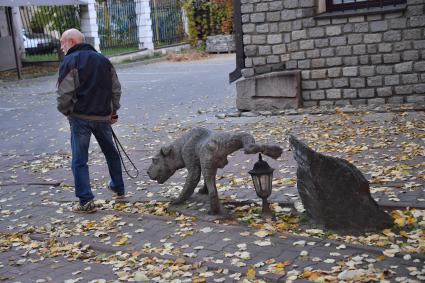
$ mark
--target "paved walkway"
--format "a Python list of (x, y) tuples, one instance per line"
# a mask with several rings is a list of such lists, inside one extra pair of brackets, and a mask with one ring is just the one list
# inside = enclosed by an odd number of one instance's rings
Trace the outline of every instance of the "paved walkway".
[[(165, 209), (169, 200), (181, 189), (185, 174), (178, 173), (166, 184), (160, 186), (148, 180), (145, 171), (149, 163), (148, 156), (154, 153), (148, 149), (140, 151), (131, 141), (125, 140), (130, 154), (142, 172), (137, 180), (127, 180), (128, 202), (117, 204), (110, 200), (110, 194), (104, 189), (107, 173), (103, 159), (97, 148), (92, 151), (91, 171), (97, 198), (101, 209), (93, 215), (75, 215), (68, 209), (74, 199), (69, 172), (69, 157), (66, 152), (42, 156), (7, 156), (0, 162), (1, 178), (0, 201), (2, 205), (0, 228), (3, 236), (0, 274), (6, 281), (15, 282), (79, 281), (84, 282), (97, 279), (109, 280), (148, 277), (151, 281), (174, 282), (194, 281), (225, 282), (259, 279), (269, 282), (296, 279), (300, 281), (326, 277), (331, 281), (337, 278), (358, 281), (386, 278), (391, 281), (403, 281), (403, 277), (418, 281), (423, 280), (424, 256), (419, 254), (397, 253), (395, 257), (383, 256), (388, 244), (381, 248), (362, 244), (350, 244), (342, 237), (331, 240), (319, 230), (316, 236), (307, 229), (277, 230), (272, 224), (263, 222), (254, 216), (247, 222), (237, 213), (238, 209), (258, 201), (246, 172), (251, 168), (256, 156), (246, 156), (239, 152), (229, 159), (229, 165), (219, 173), (219, 193), (230, 217), (215, 217), (207, 215), (208, 201), (196, 193), (192, 200), (181, 206)], [(228, 130), (251, 130), (260, 141), (275, 140), (286, 149), (279, 161), (268, 160), (277, 169), (271, 202), (283, 205), (277, 210), (279, 219), (297, 219), (292, 205), (298, 198), (295, 185), (295, 164), (287, 145), (287, 133), (294, 133), (331, 155), (347, 158), (365, 172), (371, 183), (373, 195), (385, 208), (415, 207), (423, 209), (424, 204), (423, 153), (423, 112), (393, 113), (389, 112), (351, 116), (331, 115), (303, 115), (229, 119), (205, 125), (212, 128), (224, 128)], [(336, 139), (347, 133), (344, 129), (346, 124), (362, 124), (353, 128), (357, 138)], [(317, 138), (311, 130), (322, 124), (328, 126)], [(386, 129), (383, 137), (373, 135), (380, 129)], [(336, 142), (324, 132), (335, 135)], [(167, 133), (177, 137), (180, 132)], [(345, 147), (354, 148), (350, 152)]]
[[(126, 202), (116, 203), (105, 188), (108, 172), (102, 155), (96, 143), (91, 146), (90, 167), (93, 188), (99, 208), (95, 215), (73, 214), (69, 209), (75, 199), (71, 180), (69, 151), (53, 150), (38, 153), (21, 151), (16, 147), (14, 151), (2, 151), (0, 162), (0, 280), (7, 282), (109, 282), (115, 281), (180, 282), (266, 282), (340, 281), (353, 282), (379, 281), (400, 282), (420, 282), (425, 280), (424, 190), (425, 162), (424, 158), (425, 118), (420, 108), (409, 108), (404, 111), (363, 109), (325, 110), (294, 115), (266, 116), (216, 119), (213, 112), (200, 112), (194, 117), (181, 116), (173, 120), (167, 118), (148, 126), (136, 123), (116, 125), (115, 130), (142, 174), (136, 179), (125, 179), (128, 196)], [(182, 187), (186, 172), (181, 170), (162, 186), (150, 181), (146, 173), (152, 155), (163, 145), (170, 142), (197, 125), (220, 131), (244, 131), (252, 133), (258, 142), (274, 142), (285, 148), (282, 157), (277, 160), (267, 160), (275, 169), (274, 188), (270, 200), (277, 219), (276, 223), (259, 219), (260, 206), (248, 173), (257, 157), (237, 152), (229, 158), (229, 164), (218, 173), (218, 187), (225, 214), (217, 216), (207, 215), (208, 201), (203, 195), (195, 193), (189, 201), (179, 206), (170, 206), (169, 201), (177, 196)], [(394, 229), (360, 235), (344, 235), (326, 231), (308, 222), (304, 214), (297, 211), (299, 199), (296, 188), (296, 165), (288, 145), (288, 134), (294, 134), (319, 152), (344, 158), (356, 165), (371, 183), (372, 196), (398, 220)], [(51, 144), (50, 140), (43, 140), (43, 133), (28, 134), (29, 128), (22, 125), (25, 135), (15, 131), (8, 139), (8, 146), (12, 147), (14, 141), (31, 136), (42, 147)], [(60, 134), (68, 135), (68, 130), (64, 124)], [(17, 107), (12, 103), (8, 107)]]

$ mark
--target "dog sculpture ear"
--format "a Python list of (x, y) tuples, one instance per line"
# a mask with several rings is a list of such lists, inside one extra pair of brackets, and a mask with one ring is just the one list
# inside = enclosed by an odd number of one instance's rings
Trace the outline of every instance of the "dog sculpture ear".
[(166, 146), (162, 147), (160, 151), (161, 155), (166, 156), (170, 154), (172, 150), (171, 146)]

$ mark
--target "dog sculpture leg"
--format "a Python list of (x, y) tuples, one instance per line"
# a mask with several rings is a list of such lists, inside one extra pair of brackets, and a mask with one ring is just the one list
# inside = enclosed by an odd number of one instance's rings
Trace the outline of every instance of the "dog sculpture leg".
[(201, 171), (200, 167), (196, 166), (189, 169), (188, 170), (188, 174), (185, 181), (184, 187), (181, 193), (178, 198), (173, 201), (172, 200), (172, 204), (180, 204), (187, 200), (193, 193), (195, 188), (196, 188), (200, 180), (201, 175)]
[(215, 168), (204, 168), (203, 167), (202, 172), (204, 179), (204, 181), (208, 189), (208, 191), (210, 202), (210, 209), (209, 214), (218, 214), (220, 211), (220, 207), (217, 189), (216, 186), (216, 177), (217, 169)]
[(208, 194), (208, 189), (205, 183), (204, 183), (203, 187), (197, 192), (200, 194)]

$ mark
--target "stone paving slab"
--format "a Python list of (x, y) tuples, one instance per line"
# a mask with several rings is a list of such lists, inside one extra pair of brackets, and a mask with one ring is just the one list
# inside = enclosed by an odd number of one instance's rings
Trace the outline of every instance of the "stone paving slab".
[[(229, 157), (229, 165), (218, 173), (219, 194), (222, 198), (242, 201), (249, 200), (254, 201), (258, 199), (252, 187), (252, 183), (247, 173), (258, 157), (251, 155), (245, 155), (240, 151)], [(420, 164), (423, 158), (418, 157), (402, 162), (406, 165), (412, 167), (410, 178), (415, 177), (413, 187), (406, 189), (402, 188), (410, 183), (403, 178), (393, 181), (388, 181), (383, 184), (371, 184), (373, 196), (386, 206), (401, 206), (424, 207), (423, 188), (425, 181), (421, 176), (422, 171), (414, 169), (415, 164)], [(43, 191), (58, 183), (72, 185), (72, 178), (69, 167), (69, 160), (61, 161), (61, 168), (49, 170), (46, 174), (34, 173), (21, 167), (27, 157), (23, 156), (3, 160), (0, 165), (7, 170), (0, 171), (0, 176), (3, 186), (9, 184), (13, 185), (20, 184), (24, 185), (31, 184), (45, 184)], [(127, 179), (126, 183), (128, 192), (138, 201), (147, 201), (155, 198), (162, 201), (166, 201), (176, 196), (184, 181), (185, 171), (179, 171), (164, 185), (158, 185), (147, 179), (146, 170), (150, 163), (148, 159), (135, 162), (141, 173), (139, 179), (135, 180)], [(292, 152), (284, 151), (283, 155), (278, 161), (267, 159), (272, 167), (277, 168), (275, 172), (275, 179), (284, 178), (288, 184), (284, 185), (275, 185), (274, 192), (270, 198), (272, 202), (291, 203), (298, 199), (295, 183), (296, 164), (292, 157)], [(101, 198), (107, 193), (104, 189), (107, 179), (107, 169), (101, 155), (99, 160), (91, 165), (91, 175), (94, 187), (94, 193)], [(394, 161), (378, 158), (388, 152), (382, 149), (373, 150), (376, 160), (370, 162), (367, 155), (359, 153), (352, 156), (350, 160), (363, 160), (355, 162), (361, 171), (374, 166), (379, 163), (379, 169), (388, 166), (392, 166)], [(69, 201), (74, 198), (72, 188), (64, 190), (57, 187), (54, 191), (56, 200)], [(136, 152), (132, 155), (137, 160), (141, 159)], [(366, 178), (370, 179), (370, 173), (365, 173)], [(241, 182), (231, 185), (235, 179)], [(378, 191), (384, 188), (385, 192)]]
[(66, 281), (64, 280), (72, 279), (76, 280), (78, 277), (83, 282), (87, 282), (98, 279), (115, 280), (119, 278), (114, 273), (111, 266), (93, 263), (89, 263), (77, 261), (69, 261), (63, 257), (49, 258), (39, 262), (37, 258), (32, 259), (36, 262), (29, 261), (22, 263), (17, 263), (24, 258), (22, 256), (23, 252), (18, 250), (9, 250), (0, 254), (0, 261), (2, 266), (0, 269), (0, 275), (3, 281), (8, 282), (55, 282)]
[[(343, 242), (279, 233), (262, 238), (254, 236), (258, 230), (247, 226), (233, 218), (211, 216), (207, 214), (208, 201), (196, 194), (183, 205), (170, 208), (170, 212), (183, 213), (187, 218), (176, 221), (176, 217), (156, 216), (149, 213), (124, 212), (118, 209), (113, 209), (109, 200), (111, 196), (104, 188), (109, 177), (103, 156), (94, 141), (91, 148), (90, 167), (93, 190), (98, 200), (104, 203), (105, 208), (92, 215), (76, 215), (68, 211), (74, 196), (69, 160), (67, 125), (66, 120), (53, 122), (42, 114), (54, 97), (51, 82), (9, 84), (0, 88), (0, 94), (4, 96), (0, 117), (10, 117), (14, 122), (5, 124), (0, 137), (8, 145), (1, 148), (0, 169), (0, 230), (3, 238), (20, 231), (27, 231), (32, 225), (43, 233), (29, 233), (35, 241), (44, 242), (53, 238), (63, 242), (89, 244), (98, 255), (110, 256), (119, 253), (141, 252), (139, 259), (156, 257), (176, 262), (180, 257), (192, 264), (200, 262), (200, 266), (190, 270), (196, 275), (210, 271), (215, 273), (206, 282), (218, 279), (227, 282), (241, 281), (251, 267), (255, 266), (258, 278), (269, 282), (286, 280), (289, 275), (270, 272), (274, 263), (264, 261), (291, 262), (284, 271), (298, 270), (303, 272), (304, 267), (329, 270), (338, 263), (348, 264), (353, 258), (361, 257), (363, 262), (355, 265), (356, 269), (372, 264), (381, 271), (386, 270), (387, 274), (397, 273), (388, 279), (395, 283), (396, 277), (407, 276), (411, 279), (423, 280), (410, 272), (409, 267), (424, 268), (424, 255), (413, 254), (410, 260), (403, 260), (404, 253), (380, 259), (384, 249), (363, 245), (346, 244), (346, 249), (337, 249)], [(266, 116), (214, 119), (214, 114), (219, 108), (181, 114), (176, 114), (184, 106), (176, 104), (170, 106), (172, 114), (162, 113), (158, 123), (140, 123), (142, 113), (122, 109), (129, 119), (114, 128), (141, 172), (137, 179), (126, 178), (129, 205), (148, 204), (154, 202), (168, 202), (180, 192), (185, 176), (185, 170), (178, 172), (163, 186), (150, 181), (146, 173), (151, 157), (162, 145), (170, 142), (192, 127), (203, 126), (220, 131), (246, 131), (255, 135), (257, 142), (276, 142), (284, 148), (283, 156), (277, 161), (267, 159), (271, 166), (276, 168), (274, 190), (269, 201), (291, 206), (299, 199), (295, 182), (296, 166), (287, 142), (289, 134), (294, 134), (307, 142), (311, 147), (329, 155), (344, 158), (354, 163), (371, 182), (372, 196), (387, 210), (409, 207), (424, 208), (425, 189), (423, 149), (425, 129), (423, 109), (388, 111), (384, 109), (315, 109), (294, 111), (285, 116)], [(38, 279), (57, 282), (81, 276), (83, 282), (98, 278), (114, 280), (126, 268), (84, 260), (72, 261), (62, 256), (46, 259), (42, 262), (16, 264), (25, 252), (19, 245), (0, 253), (0, 276), (7, 276), (9, 281), (34, 282)], [(229, 157), (229, 165), (218, 173), (219, 194), (226, 209), (258, 202), (248, 173), (257, 158), (238, 152)], [(101, 229), (87, 227), (100, 224), (105, 217), (120, 217), (107, 231), (111, 239), (93, 235)], [(22, 106), (18, 106), (22, 97), (37, 92), (37, 98)], [(112, 245), (126, 235), (132, 235), (127, 244), (120, 246)], [(29, 108), (37, 114), (29, 124), (26, 118)], [(259, 247), (255, 242), (269, 239), (272, 245)], [(180, 280), (189, 282), (194, 278), (179, 276)], [(138, 268), (126, 262), (131, 273)], [(303, 246), (293, 244), (305, 240)], [(160, 98), (162, 107), (167, 104)], [(29, 150), (24, 145), (38, 150)], [(381, 179), (386, 174), (391, 177)], [(307, 281), (299, 278), (297, 282)]]
[[(372, 260), (371, 264), (381, 270), (390, 269), (399, 276), (409, 276), (408, 267), (416, 266), (419, 270), (425, 262), (425, 258), (414, 256), (419, 262), (415, 262), (403, 260), (401, 255), (375, 262), (376, 258), (382, 255), (382, 249), (355, 245), (348, 245), (343, 249), (335, 249), (343, 243), (328, 240), (283, 234), (277, 234), (267, 237), (272, 245), (258, 247), (254, 242), (265, 239), (253, 235), (257, 230), (244, 226), (236, 226), (214, 221), (205, 221), (201, 219), (191, 222), (192, 235), (185, 237), (180, 236), (182, 222), (177, 221), (173, 218), (124, 213), (107, 208), (91, 215), (76, 215), (65, 209), (59, 213), (60, 205), (49, 204), (28, 206), (19, 214), (31, 214), (31, 224), (40, 227), (51, 229), (51, 236), (55, 235), (54, 231), (68, 231), (69, 236), (62, 235), (58, 240), (66, 243), (81, 242), (82, 247), (87, 244), (98, 254), (115, 254), (119, 251), (129, 253), (136, 251), (142, 251), (145, 256), (176, 260), (181, 257), (190, 262), (199, 262), (210, 271), (219, 268), (227, 268), (230, 274), (245, 274), (250, 266), (258, 265), (257, 272), (267, 271), (265, 261), (273, 259), (277, 262), (290, 262), (285, 271), (302, 270), (306, 267), (311, 267), (315, 269), (330, 270), (335, 262), (348, 260), (357, 256)], [(7, 272), (6, 276), (17, 281), (25, 282), (30, 278), (46, 278), (51, 277), (54, 281), (84, 276), (84, 281), (99, 278), (114, 279), (110, 265), (100, 267), (96, 264), (71, 261), (58, 257), (43, 263), (43, 268), (39, 270), (40, 263), (31, 264), (21, 268), (13, 264), (21, 259), (22, 251), (12, 250), (0, 257), (3, 265)], [(109, 232), (110, 240), (104, 241), (100, 238), (93, 237), (94, 230), (88, 230), (84, 233), (73, 237), (71, 232), (82, 227), (82, 223), (97, 222), (108, 214), (119, 218), (120, 225), (111, 227)], [(270, 282), (285, 280), (285, 275), (269, 272), (257, 277)], [(0, 222), (0, 232), (9, 234), (8, 229), (14, 221), (9, 217)], [(129, 243), (124, 246), (115, 246), (111, 244), (115, 242), (123, 235), (132, 235)], [(32, 235), (32, 238), (40, 241), (47, 236)], [(60, 224), (52, 224), (52, 219), (61, 219)], [(89, 265), (95, 273), (84, 271)], [(209, 279), (212, 279), (222, 277), (219, 273)], [(134, 233), (140, 229), (145, 229), (140, 233)], [(304, 240), (304, 244), (293, 245)], [(74, 276), (72, 272), (82, 271)], [(248, 256), (241, 253), (248, 252)], [(225, 280), (232, 280), (229, 276)], [(364, 265), (359, 263), (358, 268)], [(245, 236), (240, 235), (247, 232)]]

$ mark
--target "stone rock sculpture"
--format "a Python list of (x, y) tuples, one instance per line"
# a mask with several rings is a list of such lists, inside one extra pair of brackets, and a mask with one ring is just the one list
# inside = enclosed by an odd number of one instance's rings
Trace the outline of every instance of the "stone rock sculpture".
[(335, 230), (355, 232), (374, 231), (383, 229), (393, 226), (392, 218), (378, 206), (376, 202), (371, 196), (368, 182), (359, 170), (353, 165), (344, 159), (326, 156), (314, 151), (293, 136), (290, 136), (290, 144), (294, 152), (294, 157), (298, 164), (297, 175), (297, 183), (298, 191), (307, 214), (314, 222), (324, 225), (325, 228)]
[(147, 172), (150, 178), (162, 184), (172, 176), (178, 169), (187, 168), (188, 172), (183, 189), (179, 197), (172, 204), (179, 204), (187, 200), (193, 193), (200, 180), (202, 174), (204, 181), (204, 186), (200, 192), (209, 194), (210, 204), (210, 214), (218, 214), (220, 211), (220, 207), (218, 195), (216, 187), (216, 174), (218, 168), (224, 168), (228, 163), (227, 156), (232, 153), (242, 148), (246, 154), (262, 153), (272, 158), (277, 159), (282, 153), (282, 148), (276, 145), (270, 145), (256, 144), (253, 136), (247, 133), (216, 133), (204, 128), (195, 128), (171, 144), (161, 148), (160, 152), (153, 157), (152, 162)]

